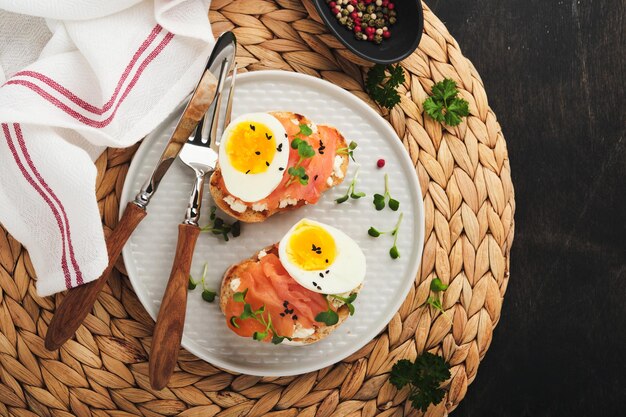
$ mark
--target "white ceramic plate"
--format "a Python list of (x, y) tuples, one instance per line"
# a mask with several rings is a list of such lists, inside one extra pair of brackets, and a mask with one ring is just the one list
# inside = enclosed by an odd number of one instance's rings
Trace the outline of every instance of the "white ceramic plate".
[[(217, 302), (209, 303), (202, 300), (200, 286), (189, 294), (186, 321), (182, 345), (195, 355), (215, 365), (232, 371), (261, 376), (286, 376), (317, 370), (342, 360), (362, 347), (382, 330), (403, 302), (415, 278), (422, 253), (424, 226), (424, 215), (420, 189), (413, 165), (398, 137), (389, 124), (357, 97), (325, 81), (297, 73), (277, 71), (258, 71), (238, 76), (232, 118), (247, 112), (283, 110), (304, 114), (318, 124), (328, 124), (337, 127), (347, 139), (359, 143), (354, 157), (361, 166), (357, 190), (366, 192), (367, 197), (337, 205), (333, 199), (344, 194), (357, 166), (351, 161), (346, 182), (325, 193), (317, 205), (274, 216), (261, 224), (243, 224), (241, 236), (228, 242), (209, 234), (201, 233), (196, 247), (191, 272), (197, 279), (208, 261), (207, 287), (218, 291), (223, 272), (231, 265), (249, 257), (261, 248), (278, 241), (291, 226), (304, 216), (338, 227), (358, 242), (367, 257), (367, 273), (364, 286), (355, 303), (356, 313), (326, 339), (311, 345), (298, 347), (268, 344), (237, 336), (229, 330)], [(163, 180), (148, 208), (148, 215), (133, 234), (123, 252), (130, 280), (140, 300), (151, 316), (156, 318), (171, 266), (176, 244), (177, 226), (183, 218), (192, 184), (192, 171), (176, 160)], [(133, 199), (157, 161), (177, 119), (174, 115), (144, 141), (130, 167), (123, 193), (122, 208)], [(372, 194), (384, 192), (384, 173), (389, 173), (391, 193), (400, 203), (399, 212), (374, 210)], [(393, 261), (388, 253), (394, 239), (386, 234), (376, 239), (366, 234), (370, 225), (382, 230), (392, 230), (401, 211), (404, 215), (397, 243), (401, 256)], [(208, 211), (212, 203), (207, 189), (202, 209), (201, 225), (208, 223)], [(375, 164), (379, 158), (385, 158), (386, 166), (379, 170)]]

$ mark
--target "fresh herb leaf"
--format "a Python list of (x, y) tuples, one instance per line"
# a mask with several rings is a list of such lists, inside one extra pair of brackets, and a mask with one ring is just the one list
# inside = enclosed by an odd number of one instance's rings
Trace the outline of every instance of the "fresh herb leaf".
[(450, 126), (456, 126), (462, 122), (461, 117), (465, 117), (469, 115), (469, 103), (465, 100), (459, 97), (456, 82), (447, 78), (437, 83), (432, 88), (432, 95), (424, 101), (423, 105), (426, 113), (433, 119), (441, 123), (444, 123)]
[[(294, 138), (291, 143), (291, 147), (298, 150), (299, 159), (296, 165), (288, 168), (287, 172), (290, 177), (284, 187), (287, 187), (297, 180), (301, 185), (307, 185), (309, 177), (306, 173), (305, 169), (301, 164), (303, 160), (311, 158), (315, 155), (315, 150), (308, 142), (299, 138)], [(304, 134), (308, 132), (307, 136), (312, 133), (311, 129), (306, 125), (302, 124), (300, 126), (300, 134)]]
[(202, 295), (203, 300), (208, 302), (212, 302), (214, 301), (216, 296), (216, 291), (206, 290), (207, 289), (203, 290)]
[(360, 167), (358, 167), (350, 184), (346, 193), (342, 196), (334, 200), (338, 205), (348, 200), (348, 198), (359, 199), (367, 195), (363, 192), (359, 192), (355, 191), (355, 188), (357, 181), (359, 173)]
[(338, 154), (345, 154), (349, 155), (351, 159), (355, 162), (356, 162), (354, 156), (354, 151), (357, 147), (358, 145), (355, 141), (351, 141), (347, 147), (342, 148), (338, 148), (336, 152)]
[(394, 237), (393, 246), (389, 249), (389, 254), (392, 259), (396, 259), (400, 257), (399, 251), (397, 247), (397, 242), (399, 231), (400, 226), (403, 218), (403, 213), (401, 212), (395, 226), (393, 230), (389, 231), (383, 231), (385, 232), (380, 231), (373, 227), (368, 228), (368, 234), (373, 237), (378, 237), (383, 234), (390, 234)]
[(261, 332), (256, 332), (256, 330), (253, 334), (253, 339), (258, 341), (262, 341), (267, 337), (268, 333), (267, 331)]
[(249, 303), (245, 303), (243, 312), (242, 312), (239, 317), (241, 320), (256, 316), (255, 315), (255, 313), (252, 309), (250, 304)]
[(311, 127), (306, 124), (300, 124), (299, 126), (300, 130), (299, 134), (306, 136), (310, 136), (313, 132), (311, 128)]
[(243, 292), (238, 292), (234, 293), (233, 298), (234, 301), (237, 302), (245, 302), (245, 297), (248, 291), (247, 287)]
[(414, 362), (404, 359), (398, 361), (392, 368), (389, 380), (391, 384), (400, 389), (408, 385), (410, 386), (410, 392), (409, 399), (416, 410), (426, 411), (431, 404), (439, 404), (445, 395), (445, 391), (440, 387), (441, 383), (450, 378), (450, 367), (442, 357), (426, 352), (416, 358)]
[(389, 202), (389, 206), (392, 211), (397, 211), (400, 203), (396, 200), (392, 198), (390, 198)]
[(430, 287), (431, 291), (436, 292), (445, 291), (448, 287), (448, 285), (443, 283), (440, 279), (436, 277), (431, 282)]
[(216, 216), (216, 207), (212, 206), (210, 210), (210, 217), (211, 223), (201, 228), (201, 232), (207, 232), (211, 233), (215, 235), (221, 235), (225, 241), (229, 241), (229, 234), (233, 237), (238, 237), (241, 233), (241, 224), (238, 220), (230, 224), (224, 221), (223, 219)]
[(337, 313), (329, 308), (327, 311), (318, 313), (315, 318), (315, 321), (324, 323), (328, 326), (335, 325), (338, 321), (338, 317)]
[(388, 174), (385, 174), (384, 179), (384, 183), (385, 187), (383, 195), (379, 194), (374, 194), (373, 201), (374, 206), (377, 211), (381, 211), (385, 206), (388, 199), (388, 205), (392, 211), (397, 211), (400, 205), (399, 201), (392, 198), (389, 189), (389, 179)]
[(332, 294), (328, 295), (328, 297), (331, 297), (339, 300), (343, 302), (348, 308), (350, 315), (354, 315), (355, 309), (352, 303), (357, 297), (357, 293), (353, 293), (346, 298), (341, 296)]
[(385, 198), (383, 195), (379, 194), (374, 194), (373, 201), (375, 207), (377, 211), (381, 211), (385, 206)]
[(265, 340), (271, 332), (272, 337), (271, 341), (275, 344), (279, 344), (286, 338), (290, 340), (289, 338), (279, 335), (273, 325), (271, 315), (267, 312), (264, 304), (260, 306), (257, 310), (253, 310), (251, 305), (245, 302), (245, 299), (248, 289), (246, 289), (242, 292), (237, 292), (233, 294), (233, 300), (236, 302), (243, 302), (244, 304), (243, 312), (238, 317), (236, 316), (231, 317), (230, 322), (234, 327), (239, 328), (239, 325), (236, 320), (240, 320), (253, 319), (264, 326), (265, 330), (261, 332), (254, 332), (253, 337), (254, 340), (261, 341)]
[(400, 96), (396, 89), (401, 84), (405, 82), (405, 76), (402, 68), (399, 64), (386, 66), (377, 64), (369, 69), (366, 80), (366, 89), (371, 98), (380, 105), (389, 109), (393, 108), (396, 104), (400, 102)]
[(193, 279), (190, 273), (189, 277), (188, 286), (188, 290), (194, 290), (196, 288), (197, 284)]
[(370, 227), (368, 231), (368, 234), (373, 237), (379, 237), (380, 235), (385, 233), (386, 232), (381, 232), (374, 228), (375, 227)]

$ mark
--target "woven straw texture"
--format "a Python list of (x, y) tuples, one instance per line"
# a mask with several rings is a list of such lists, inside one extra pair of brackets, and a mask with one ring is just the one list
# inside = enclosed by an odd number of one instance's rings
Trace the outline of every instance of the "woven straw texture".
[[(233, 29), (239, 41), (239, 65), (247, 70), (279, 69), (319, 76), (352, 92), (376, 108), (392, 124), (412, 158), (422, 188), (426, 216), (424, 256), (414, 287), (385, 330), (375, 339), (340, 364), (297, 377), (263, 378), (225, 373), (181, 349), (177, 370), (167, 388), (157, 393), (149, 388), (147, 373), (153, 323), (133, 293), (121, 263), (76, 337), (57, 351), (49, 352), (42, 346), (48, 323), (61, 296), (41, 298), (35, 292), (35, 275), (26, 250), (1, 228), (0, 234), (0, 416), (155, 416), (162, 415), (201, 416), (284, 416), (353, 417), (422, 415), (409, 406), (407, 389), (398, 391), (387, 382), (391, 366), (400, 358), (412, 358), (426, 350), (443, 356), (451, 365), (451, 379), (445, 383), (445, 400), (425, 413), (429, 416), (445, 416), (459, 404), (477, 373), (478, 365), (490, 345), (493, 330), (498, 321), (509, 275), (509, 252), (513, 237), (514, 196), (505, 139), (490, 107), (479, 75), (444, 26), (425, 5), (425, 31), (419, 49), (402, 63), (407, 76), (401, 90), (402, 102), (389, 112), (380, 110), (363, 91), (363, 76), (366, 64), (351, 54), (325, 29), (310, 0), (213, 0), (210, 15), (215, 33)], [(97, 194), (106, 232), (117, 223), (118, 201), (134, 148), (108, 150), (98, 160)], [(423, 115), (422, 105), (433, 83), (447, 77), (456, 80), (472, 114), (458, 128), (443, 127)], [(451, 285), (443, 295), (444, 316), (424, 306), (434, 276)]]

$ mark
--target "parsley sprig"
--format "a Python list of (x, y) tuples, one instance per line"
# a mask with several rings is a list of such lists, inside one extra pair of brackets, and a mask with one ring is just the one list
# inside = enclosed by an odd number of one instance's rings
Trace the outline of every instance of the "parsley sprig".
[(392, 198), (389, 191), (388, 178), (388, 174), (385, 174), (384, 179), (385, 188), (384, 195), (378, 194), (374, 194), (373, 203), (377, 211), (381, 211), (385, 206), (388, 199), (389, 208), (394, 211), (398, 210), (400, 203), (396, 200)]
[(388, 65), (376, 64), (368, 70), (366, 81), (366, 89), (371, 98), (382, 106), (390, 109), (400, 102), (400, 96), (396, 89), (401, 84), (405, 82), (405, 77), (403, 69), (399, 64), (393, 65)]
[(248, 290), (247, 288), (242, 292), (237, 292), (233, 294), (233, 300), (236, 302), (244, 303), (244, 311), (238, 316), (231, 316), (230, 322), (234, 327), (239, 328), (238, 320), (253, 319), (266, 327), (262, 332), (256, 331), (254, 332), (252, 337), (254, 340), (261, 341), (265, 340), (270, 333), (272, 337), (271, 342), (274, 344), (280, 344), (286, 339), (291, 341), (291, 338), (284, 336), (280, 336), (277, 332), (272, 323), (271, 316), (268, 311), (266, 315), (264, 303), (258, 310), (253, 310), (250, 304), (245, 301)]
[(211, 223), (201, 228), (201, 232), (209, 232), (215, 235), (221, 235), (225, 241), (229, 241), (229, 233), (233, 238), (239, 236), (241, 232), (241, 225), (240, 221), (235, 221), (234, 223), (230, 224), (226, 222), (221, 218), (217, 217), (216, 212), (217, 206), (212, 206), (210, 210), (210, 217)]
[(355, 163), (354, 152), (358, 145), (356, 142), (352, 141), (346, 146), (348, 147), (338, 148), (336, 152), (338, 154), (347, 154)]
[(458, 126), (461, 122), (461, 117), (465, 117), (469, 115), (469, 103), (465, 100), (458, 97), (457, 83), (453, 80), (447, 78), (433, 85), (432, 90), (432, 95), (423, 102), (424, 109), (429, 116), (440, 123), (444, 123), (450, 126)]
[[(292, 141), (291, 144), (291, 148), (297, 149), (298, 153), (299, 159), (295, 166), (289, 167), (287, 173), (291, 176), (285, 185), (287, 187), (297, 180), (303, 185), (308, 185), (309, 176), (306, 173), (305, 168), (300, 164), (306, 159), (313, 157), (315, 154), (315, 149), (305, 140), (301, 138), (304, 136), (309, 136), (312, 134), (312, 130), (307, 124), (299, 124), (300, 131)], [(299, 134), (302, 137), (298, 137)]]
[(368, 234), (373, 237), (377, 238), (382, 235), (387, 234), (391, 234), (394, 238), (393, 246), (390, 248), (389, 252), (391, 259), (396, 259), (400, 257), (399, 251), (397, 247), (397, 241), (400, 225), (402, 221), (403, 217), (403, 212), (401, 212), (399, 216), (398, 220), (393, 230), (389, 231), (380, 231), (373, 227), (369, 227)]
[(355, 188), (357, 181), (360, 167), (358, 167), (350, 184), (345, 194), (334, 201), (338, 204), (340, 204), (348, 200), (348, 198), (359, 199), (367, 195), (363, 192), (359, 192), (355, 191)]
[(196, 288), (198, 283), (202, 283), (202, 296), (203, 300), (209, 302), (213, 302), (216, 296), (216, 292), (205, 287), (205, 280), (208, 268), (208, 263), (205, 262), (203, 269), (202, 275), (200, 281), (195, 281), (190, 273), (189, 278), (188, 289), (193, 290)]
[(430, 404), (437, 404), (441, 402), (446, 392), (440, 387), (441, 383), (450, 378), (450, 366), (442, 357), (426, 352), (416, 358), (414, 362), (404, 359), (400, 360), (393, 366), (389, 380), (391, 384), (400, 389), (407, 385), (411, 388), (409, 398), (414, 408), (422, 411), (426, 411)]

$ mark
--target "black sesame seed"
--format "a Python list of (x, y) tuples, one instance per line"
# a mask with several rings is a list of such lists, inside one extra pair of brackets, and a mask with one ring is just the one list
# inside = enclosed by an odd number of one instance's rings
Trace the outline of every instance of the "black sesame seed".
[(330, 274), (328, 273), (331, 271), (327, 270), (325, 272), (326, 274)]
[(319, 275), (321, 278), (324, 278), (324, 274), (320, 272)]
[(314, 181), (318, 179), (318, 176), (317, 173), (314, 177)]
[(247, 174), (251, 171), (249, 170), (248, 170), (244, 173)]
[(271, 140), (272, 136), (273, 135), (268, 135), (266, 132), (265, 135), (267, 139), (267, 140)]
[(321, 291), (323, 289), (319, 286), (317, 286), (317, 289)]
[(325, 263), (329, 263), (329, 260), (327, 259), (325, 259)]
[(260, 155), (262, 153), (259, 151), (255, 151), (256, 156), (257, 155)]
[(255, 129), (256, 129), (254, 125), (250, 124), (250, 126), (251, 130), (255, 131)]
[(288, 134), (286, 132), (284, 136), (286, 137), (284, 138), (288, 138)]
[(287, 300), (284, 300), (283, 305), (283, 306), (287, 307), (288, 303), (289, 304)]
[(293, 315), (292, 318), (293, 320), (297, 320), (298, 319), (297, 315)]
[(280, 152), (282, 151), (282, 145), (283, 145), (281, 142), (277, 148), (277, 151)]
[(280, 313), (280, 316), (283, 317), (285, 316), (285, 313)]
[(265, 163), (267, 167), (268, 166), (269, 168), (270, 164), (270, 163), (266, 161)]
[(316, 286), (317, 286), (317, 283), (316, 282), (312, 282), (313, 285)]
[(283, 171), (284, 169), (284, 167), (279, 167), (279, 171)]

